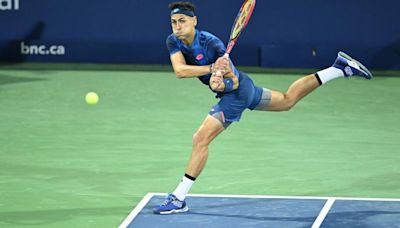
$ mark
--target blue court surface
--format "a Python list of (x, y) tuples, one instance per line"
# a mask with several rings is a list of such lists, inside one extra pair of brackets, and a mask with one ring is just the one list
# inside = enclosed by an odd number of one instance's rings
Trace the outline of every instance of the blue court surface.
[(250, 227), (289, 228), (315, 228), (319, 227), (328, 228), (373, 228), (400, 228), (400, 199), (353, 198), (323, 197), (304, 197), (237, 195), (205, 195), (191, 194), (186, 199), (189, 209), (186, 213), (167, 215), (156, 215), (152, 213), (152, 208), (164, 201), (165, 194), (153, 193), (148, 193), (123, 222), (119, 227), (140, 228), (189, 228)]

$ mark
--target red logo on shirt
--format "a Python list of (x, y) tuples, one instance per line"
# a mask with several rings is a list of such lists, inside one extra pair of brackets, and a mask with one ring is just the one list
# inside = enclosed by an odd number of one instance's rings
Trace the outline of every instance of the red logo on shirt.
[(202, 54), (198, 54), (196, 57), (197, 60), (199, 60), (203, 59), (204, 55)]

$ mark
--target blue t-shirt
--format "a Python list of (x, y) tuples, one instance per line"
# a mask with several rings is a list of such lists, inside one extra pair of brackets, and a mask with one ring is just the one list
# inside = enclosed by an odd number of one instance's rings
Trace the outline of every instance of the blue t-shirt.
[[(211, 115), (216, 112), (222, 112), (226, 122), (239, 121), (242, 113), (246, 108), (253, 110), (260, 101), (263, 89), (254, 85), (253, 82), (249, 76), (233, 67), (234, 74), (238, 77), (239, 83), (239, 87), (235, 90), (228, 92), (217, 92), (217, 96), (220, 100), (211, 110), (209, 113)], [(224, 55), (226, 49), (223, 43), (220, 39), (208, 32), (196, 30), (194, 41), (191, 45), (186, 45), (173, 34), (169, 35), (166, 41), (170, 55), (171, 55), (181, 50), (187, 65), (209, 65), (215, 62), (220, 57)], [(211, 75), (209, 74), (198, 77), (200, 81), (208, 86)]]
[[(181, 51), (185, 59), (187, 65), (209, 65), (213, 63), (220, 57), (224, 55), (226, 49), (224, 44), (219, 38), (208, 32), (196, 30), (194, 39), (192, 45), (186, 45), (173, 34), (169, 35), (166, 41), (167, 47), (171, 55), (179, 51)], [(208, 75), (198, 76), (199, 80), (206, 85), (209, 85), (209, 82), (211, 74), (206, 74)], [(234, 68), (234, 74), (239, 77), (238, 71)]]

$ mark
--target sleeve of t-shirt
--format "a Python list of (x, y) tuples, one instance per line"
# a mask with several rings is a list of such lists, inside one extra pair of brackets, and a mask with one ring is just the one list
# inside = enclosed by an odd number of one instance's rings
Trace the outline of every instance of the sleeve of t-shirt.
[(179, 51), (181, 51), (181, 50), (176, 38), (172, 35), (171, 35), (167, 37), (166, 42), (167, 47), (170, 55), (171, 55)]

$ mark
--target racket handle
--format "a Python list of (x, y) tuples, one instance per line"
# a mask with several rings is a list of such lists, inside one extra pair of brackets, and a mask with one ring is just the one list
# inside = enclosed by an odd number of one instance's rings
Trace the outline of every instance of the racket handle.
[[(219, 77), (223, 77), (222, 71), (218, 70), (215, 72), (215, 75)], [(227, 61), (231, 61), (229, 59), (229, 53), (225, 53), (222, 57), (222, 58), (226, 58), (229, 60)]]

